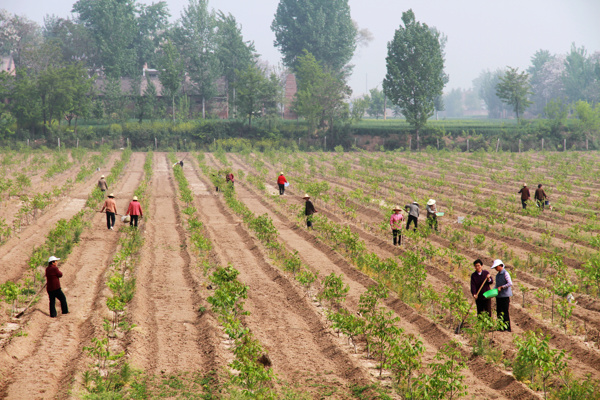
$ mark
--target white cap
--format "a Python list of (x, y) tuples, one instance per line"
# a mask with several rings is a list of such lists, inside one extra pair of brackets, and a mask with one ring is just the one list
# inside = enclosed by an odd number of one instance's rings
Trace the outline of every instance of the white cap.
[(496, 260), (495, 259), (491, 268), (494, 269), (498, 266), (504, 266), (503, 262), (501, 261), (503, 260), (497, 259)]
[(54, 256), (50, 256), (48, 260), (48, 263), (50, 263), (54, 261), (60, 260), (61, 259)]

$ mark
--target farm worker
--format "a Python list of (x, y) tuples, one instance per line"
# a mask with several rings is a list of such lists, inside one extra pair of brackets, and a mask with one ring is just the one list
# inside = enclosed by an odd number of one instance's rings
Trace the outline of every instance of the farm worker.
[(226, 181), (227, 183), (231, 183), (232, 187), (234, 184), (234, 177), (233, 173), (229, 172), (226, 176)]
[(134, 226), (137, 227), (138, 225), (138, 218), (143, 216), (141, 205), (138, 201), (138, 200), (137, 196), (133, 196), (133, 198), (128, 207), (127, 213), (125, 214), (130, 215), (130, 226)]
[(69, 314), (66, 298), (61, 289), (60, 280), (59, 280), (63, 275), (55, 262), (61, 259), (54, 256), (49, 257), (49, 258), (45, 273), (47, 284), (46, 288), (49, 296), (49, 303), (50, 317), (54, 318), (57, 317), (57, 312), (55, 306), (56, 299), (58, 299), (61, 305), (62, 314)]
[(103, 175), (101, 175), (100, 179), (97, 184), (99, 189), (103, 192), (107, 190), (108, 188), (107, 182), (105, 180), (105, 176)]
[(498, 319), (502, 318), (507, 325), (506, 331), (511, 332), (509, 313), (510, 298), (513, 295), (512, 290), (513, 283), (509, 274), (505, 269), (503, 262), (499, 259), (495, 259), (491, 268), (499, 272), (496, 276), (495, 288), (500, 292), (496, 298), (497, 317)]
[(174, 168), (175, 166), (180, 165), (182, 169), (183, 167), (183, 160), (180, 161), (175, 163), (174, 163), (172, 167)]
[(427, 222), (430, 228), (435, 230), (436, 231), (438, 230), (437, 211), (436, 204), (436, 200), (432, 199), (428, 199), (426, 210), (427, 214)]
[(475, 269), (471, 276), (471, 292), (475, 300), (477, 311), (477, 316), (484, 312), (488, 314), (491, 318), (491, 299), (485, 298), (482, 294), (491, 289), (489, 284), (493, 283), (493, 279), (488, 271), (483, 269), (483, 263), (479, 258), (473, 262)]
[(401, 209), (398, 205), (393, 208), (393, 213), (390, 219), (390, 225), (392, 230), (393, 238), (393, 246), (401, 245), (402, 241), (401, 231), (403, 222), (403, 216), (401, 213)]
[(530, 192), (528, 188), (526, 183), (524, 183), (523, 186), (518, 193), (522, 194), (521, 195), (522, 208), (525, 209), (526, 209), (527, 205), (527, 202), (530, 198)]
[(116, 203), (114, 199), (114, 195), (112, 192), (105, 201), (103, 206), (100, 212), (106, 211), (107, 228), (110, 230), (115, 230), (113, 229), (115, 222), (115, 216), (117, 213), (116, 207)]
[(419, 210), (419, 206), (417, 201), (415, 201), (411, 204), (409, 204), (405, 206), (405, 210), (409, 213), (408, 215), (408, 219), (406, 227), (407, 231), (409, 229), (411, 222), (414, 222), (414, 231), (416, 232), (418, 225)]
[(282, 195), (284, 194), (285, 190), (285, 185), (287, 182), (287, 181), (283, 173), (284, 172), (281, 172), (277, 180), (278, 185), (279, 189), (279, 194)]
[(538, 207), (543, 211), (545, 205), (545, 201), (547, 198), (546, 194), (542, 187), (542, 184), (538, 184), (538, 187), (535, 192), (534, 197)]
[(312, 218), (313, 214), (317, 213), (317, 212), (313, 204), (310, 200), (310, 196), (306, 193), (303, 198), (305, 199), (305, 213), (307, 225), (307, 228), (312, 228)]

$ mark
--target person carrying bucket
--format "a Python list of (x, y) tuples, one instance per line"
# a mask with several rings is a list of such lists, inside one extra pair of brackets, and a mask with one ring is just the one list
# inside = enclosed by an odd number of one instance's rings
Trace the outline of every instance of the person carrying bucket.
[(284, 194), (285, 190), (286, 183), (288, 183), (283, 173), (282, 171), (278, 177), (277, 182), (279, 190), (279, 194), (282, 195)]
[(547, 196), (545, 192), (542, 187), (542, 184), (538, 184), (538, 187), (535, 192), (534, 197), (535, 200), (538, 207), (543, 211), (544, 211), (545, 204), (546, 202)]
[(394, 246), (402, 244), (402, 237), (401, 232), (403, 221), (403, 216), (401, 213), (402, 209), (398, 206), (393, 207), (393, 213), (390, 219), (390, 225), (392, 230), (393, 240), (393, 244)]
[(433, 199), (429, 199), (427, 203), (426, 211), (427, 213), (427, 222), (429, 227), (437, 232), (438, 231), (437, 210), (436, 205), (436, 201)]
[(512, 290), (513, 283), (509, 274), (505, 269), (503, 262), (499, 259), (494, 260), (491, 270), (494, 269), (497, 271), (495, 287), (498, 291), (496, 299), (497, 319), (502, 318), (507, 325), (506, 329), (501, 329), (501, 331), (506, 331), (511, 332), (511, 327), (510, 323), (509, 310), (510, 298), (513, 295)]
[(138, 201), (138, 200), (137, 196), (133, 196), (133, 198), (129, 205), (128, 209), (126, 214), (130, 216), (130, 226), (135, 226), (137, 229), (138, 223), (138, 218), (143, 217), (143, 212), (141, 206), (141, 205)]
[(103, 206), (100, 212), (104, 212), (105, 209), (106, 211), (107, 228), (110, 230), (114, 230), (115, 218), (116, 213), (117, 215), (116, 203), (114, 199), (114, 194), (110, 193)]
[(478, 315), (485, 312), (491, 317), (491, 299), (484, 296), (482, 294), (490, 290), (490, 284), (493, 283), (493, 279), (488, 271), (483, 269), (483, 263), (479, 258), (473, 262), (475, 270), (471, 275), (470, 288), (471, 286), (471, 292), (475, 300)]

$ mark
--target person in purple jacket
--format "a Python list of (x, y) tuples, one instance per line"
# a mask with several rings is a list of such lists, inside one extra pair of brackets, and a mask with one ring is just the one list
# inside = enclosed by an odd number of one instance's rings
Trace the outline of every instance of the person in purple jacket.
[(60, 300), (62, 314), (68, 314), (68, 307), (65, 295), (62, 291), (60, 283), (60, 279), (63, 275), (55, 262), (61, 259), (54, 256), (50, 256), (48, 261), (48, 265), (46, 268), (47, 291), (49, 296), (49, 301), (50, 317), (54, 318), (57, 317), (57, 312), (55, 306), (56, 299)]
[(483, 295), (486, 291), (490, 290), (490, 284), (493, 283), (493, 279), (488, 271), (483, 269), (483, 263), (479, 258), (473, 262), (475, 269), (471, 276), (471, 292), (475, 300), (477, 311), (477, 316), (484, 312), (488, 314), (491, 318), (491, 299), (486, 299)]

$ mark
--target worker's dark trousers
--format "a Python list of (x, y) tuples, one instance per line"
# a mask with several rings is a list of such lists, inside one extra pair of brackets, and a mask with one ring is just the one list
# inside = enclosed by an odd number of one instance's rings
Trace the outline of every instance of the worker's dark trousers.
[(285, 184), (280, 184), (278, 183), (279, 190), (279, 194), (282, 195), (284, 194), (285, 190)]
[(107, 226), (108, 230), (109, 229), (112, 227), (114, 227), (115, 221), (115, 213), (110, 212), (106, 212)]
[(522, 208), (525, 209), (526, 209), (527, 205), (527, 201), (526, 200), (522, 200)]
[(510, 320), (509, 315), (509, 311), (510, 297), (496, 297), (497, 317), (498, 319), (502, 318), (507, 324), (507, 331), (511, 332)]
[(69, 312), (67, 303), (66, 298), (64, 294), (60, 288), (53, 291), (48, 292), (49, 298), (49, 309), (51, 317), (57, 317), (57, 312), (55, 306), (55, 300), (58, 299), (61, 305), (62, 314), (66, 314)]
[(308, 229), (312, 228), (312, 223), (313, 217), (312, 215), (308, 215), (307, 217), (306, 215), (306, 219), (307, 227)]
[(401, 245), (402, 240), (401, 231), (400, 229), (392, 229), (393, 239), (393, 245)]
[(138, 225), (138, 220), (139, 216), (137, 215), (130, 215), (130, 226), (133, 226), (137, 227)]
[(409, 229), (411, 222), (414, 222), (414, 231), (415, 229), (415, 232), (418, 227), (418, 218), (414, 216), (409, 215), (406, 227), (407, 231)]
[(479, 315), (484, 312), (488, 314), (489, 317), (491, 317), (491, 299), (487, 299), (480, 294), (477, 299), (476, 302), (477, 311), (477, 315)]

